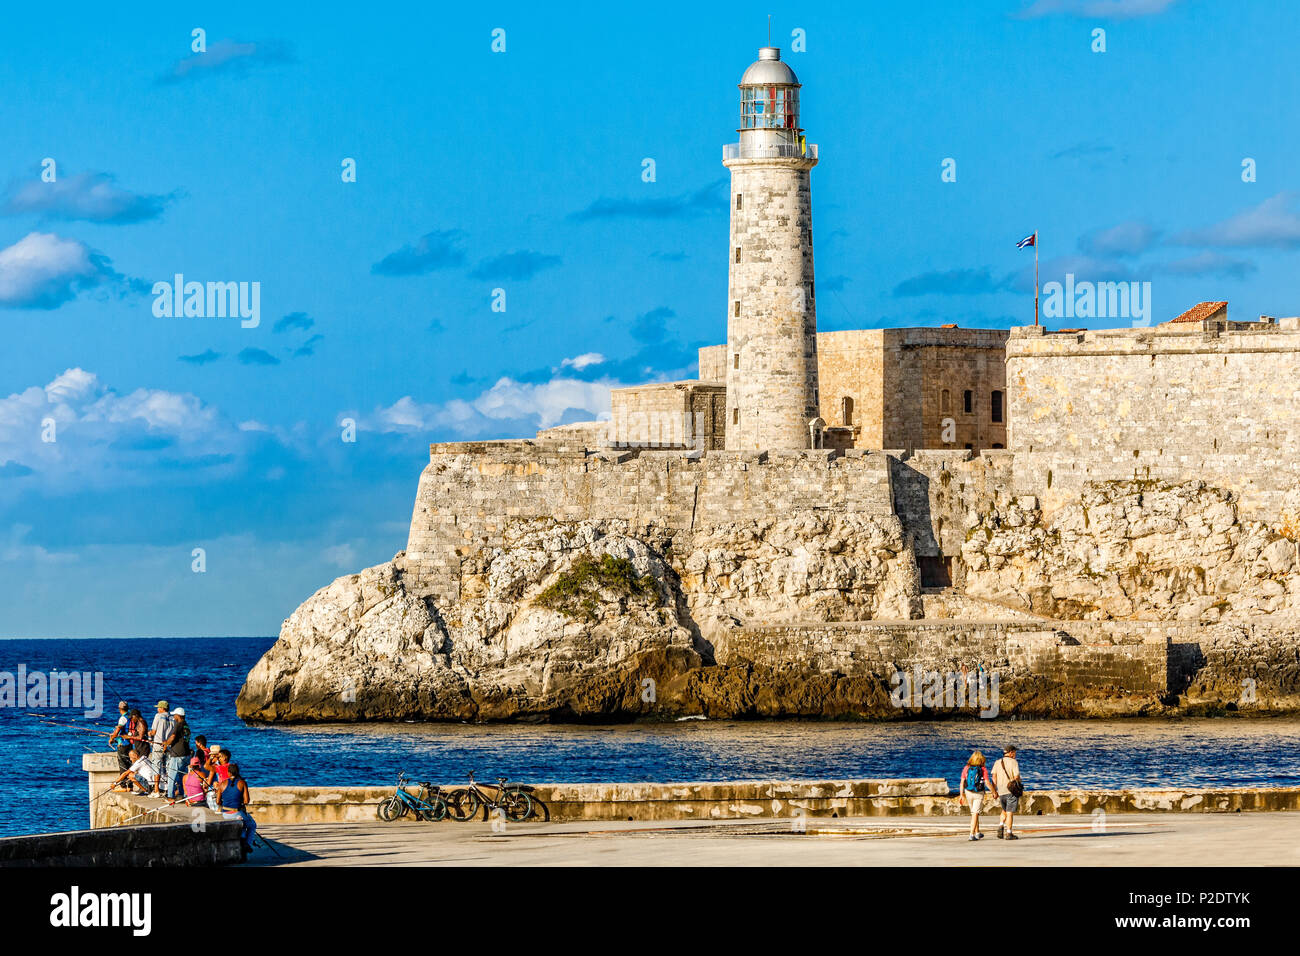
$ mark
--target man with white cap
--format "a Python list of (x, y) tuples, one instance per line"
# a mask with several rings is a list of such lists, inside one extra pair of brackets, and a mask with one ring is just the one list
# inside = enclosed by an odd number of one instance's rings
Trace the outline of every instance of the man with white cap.
[(164, 742), (166, 758), (166, 769), (165, 796), (170, 799), (180, 796), (182, 782), (192, 751), (190, 744), (190, 732), (183, 707), (177, 707), (172, 713), (168, 736)]

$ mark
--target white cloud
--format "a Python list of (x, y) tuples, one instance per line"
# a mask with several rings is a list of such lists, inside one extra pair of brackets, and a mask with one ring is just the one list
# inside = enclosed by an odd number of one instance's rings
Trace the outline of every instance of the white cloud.
[(0, 306), (19, 308), (53, 309), (75, 297), (79, 291), (96, 286), (116, 275), (107, 260), (77, 240), (65, 239), (53, 234), (32, 232), (16, 243), (0, 251)]
[(606, 360), (603, 354), (596, 352), (588, 352), (575, 357), (563, 359), (561, 363), (562, 368), (570, 367), (579, 371), (590, 366), (604, 363)]
[(1160, 233), (1149, 224), (1139, 221), (1128, 221), (1109, 228), (1090, 233), (1080, 241), (1080, 246), (1087, 252), (1095, 256), (1130, 255), (1137, 255), (1149, 249), (1155, 243)]
[(9, 215), (33, 214), (68, 220), (82, 220), (114, 224), (134, 223), (154, 218), (160, 215), (172, 197), (137, 194), (118, 187), (110, 175), (102, 173), (81, 173), (62, 177), (53, 182), (32, 179), (15, 189), (2, 210)]
[(1127, 19), (1160, 14), (1170, 8), (1178, 0), (1036, 0), (1019, 15), (1025, 18), (1035, 18), (1059, 14), (1100, 18)]
[(1300, 246), (1300, 211), (1296, 210), (1300, 192), (1284, 191), (1214, 225), (1182, 234), (1176, 239), (1180, 244), (1228, 247), (1269, 247), (1292, 248)]
[(522, 430), (547, 428), (578, 415), (590, 420), (609, 417), (611, 388), (621, 387), (622, 383), (607, 379), (591, 382), (562, 377), (539, 383), (525, 383), (504, 377), (472, 400), (452, 400), (442, 404), (419, 403), (407, 395), (389, 406), (376, 409), (375, 413), (362, 421), (362, 428), (378, 432), (450, 431), (462, 437), (500, 433), (503, 425), (513, 425)]
[(359, 559), (356, 548), (348, 543), (342, 543), (324, 548), (322, 555), (326, 562), (335, 567), (350, 571), (357, 568)]
[(72, 367), (44, 386), (34, 386), (0, 399), (0, 465), (8, 467), (10, 474), (39, 480), (43, 487), (55, 489), (150, 481), (148, 470), (139, 466), (146, 460), (178, 466), (196, 462), (215, 464), (246, 449), (249, 438), (212, 407), (191, 394), (141, 388), (124, 395), (104, 385), (95, 374)]

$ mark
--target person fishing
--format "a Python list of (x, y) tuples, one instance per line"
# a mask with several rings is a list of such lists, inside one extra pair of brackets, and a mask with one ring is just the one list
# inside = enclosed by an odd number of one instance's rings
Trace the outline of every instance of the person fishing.
[(172, 800), (180, 795), (182, 777), (192, 755), (190, 743), (190, 729), (186, 721), (186, 713), (183, 707), (177, 707), (173, 712), (168, 735), (164, 742), (166, 765), (165, 797)]
[(247, 810), (250, 797), (246, 782), (242, 777), (237, 764), (226, 763), (227, 777), (220, 785), (219, 799), (223, 814), (239, 814), (244, 825), (241, 834), (241, 862), (252, 850), (252, 841), (256, 834), (256, 823)]
[(128, 793), (133, 792), (133, 784), (139, 785), (141, 794), (148, 795), (156, 785), (157, 773), (147, 757), (141, 755), (139, 751), (132, 749), (130, 755), (132, 762), (129, 768), (121, 773), (114, 782), (109, 790), (118, 790), (121, 784), (126, 783), (125, 789)]
[(194, 740), (195, 755), (199, 758), (201, 764), (206, 768), (209, 761), (209, 749), (205, 735), (195, 735)]
[(127, 737), (131, 747), (142, 753), (146, 751), (145, 745), (147, 738), (147, 728), (140, 711), (133, 708), (130, 712)]
[(209, 807), (214, 810), (218, 810), (217, 798), (221, 787), (228, 778), (229, 772), (228, 768), (231, 757), (230, 752), (224, 748), (218, 748), (214, 744), (210, 751), (210, 765), (212, 788), (209, 792), (208, 799)]
[(109, 745), (116, 748), (119, 771), (128, 771), (132, 762), (130, 756), (132, 743), (129, 737), (130, 720), (128, 703), (123, 700), (118, 703), (119, 717), (115, 727), (109, 738)]
[(150, 727), (151, 743), (150, 758), (156, 773), (156, 795), (161, 796), (162, 780), (162, 774), (166, 765), (165, 742), (170, 734), (171, 717), (167, 700), (159, 700), (156, 706), (156, 714)]
[(195, 756), (189, 758), (188, 772), (183, 776), (182, 783), (185, 804), (192, 806), (198, 806), (204, 804), (211, 786), (211, 776), (204, 768), (199, 757)]

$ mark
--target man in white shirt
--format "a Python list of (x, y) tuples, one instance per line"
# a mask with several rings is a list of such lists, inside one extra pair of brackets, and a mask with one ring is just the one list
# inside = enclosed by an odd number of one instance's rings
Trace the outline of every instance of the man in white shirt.
[(1019, 839), (1013, 832), (1013, 814), (1018, 810), (1020, 795), (1024, 792), (1020, 779), (1020, 770), (1016, 756), (1016, 746), (1008, 745), (1004, 750), (1004, 756), (995, 763), (991, 773), (996, 792), (1000, 795), (999, 800), (1001, 808), (1000, 823), (997, 833), (999, 839), (1015, 840)]
[[(141, 787), (144, 794), (148, 794), (156, 785), (158, 776), (148, 757), (140, 755), (136, 750), (132, 749), (129, 754), (133, 762), (129, 768), (121, 773), (114, 783), (112, 789), (116, 789), (128, 779)], [(131, 791), (131, 786), (128, 782), (125, 789)]]

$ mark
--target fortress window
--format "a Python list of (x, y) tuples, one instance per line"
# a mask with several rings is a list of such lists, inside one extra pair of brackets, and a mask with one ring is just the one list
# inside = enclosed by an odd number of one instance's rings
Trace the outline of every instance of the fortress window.
[(841, 414), (842, 424), (850, 427), (853, 423), (853, 418), (854, 402), (852, 397), (848, 396), (844, 396), (841, 401)]
[(947, 389), (942, 389), (940, 393), (940, 409), (941, 413), (946, 414), (950, 413), (951, 402), (950, 401), (950, 391)]
[(815, 300), (815, 281), (810, 283), (810, 299)]
[(739, 300), (735, 300), (733, 304), (733, 313), (735, 317), (740, 317), (740, 304)]
[(1003, 392), (999, 390), (994, 390), (991, 395), (991, 418), (992, 422), (997, 423), (1003, 422)]
[(965, 390), (963, 394), (964, 410), (965, 414), (971, 414), (973, 410), (973, 392), (970, 390)]
[(736, 210), (742, 210), (742, 193), (737, 193), (735, 199), (735, 206)]
[(1002, 449), (1005, 447), (1000, 443), (994, 443), (992, 446), (993, 449)]
[(735, 262), (740, 264), (741, 258), (741, 247), (737, 246), (735, 249)]
[(737, 352), (733, 357), (733, 368), (738, 370), (740, 367), (740, 357)]
[(739, 407), (733, 408), (732, 424), (739, 424)]
[(973, 446), (970, 442), (965, 444), (965, 449), (968, 450), (972, 450), (973, 452)]

